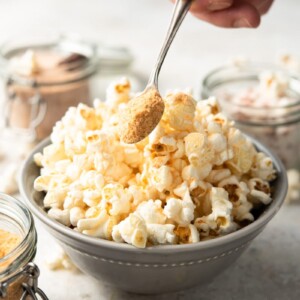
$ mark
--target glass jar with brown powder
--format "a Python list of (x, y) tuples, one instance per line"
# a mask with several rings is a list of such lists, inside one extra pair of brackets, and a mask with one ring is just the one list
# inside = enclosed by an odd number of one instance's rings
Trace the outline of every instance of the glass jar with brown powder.
[(70, 106), (77, 106), (79, 102), (89, 104), (91, 97), (91, 78), (96, 71), (97, 66), (96, 62), (97, 46), (91, 43), (85, 42), (80, 39), (57, 35), (52, 36), (45, 34), (13, 39), (2, 46), (0, 50), (0, 61), (4, 87), (3, 103), (4, 119), (4, 128), (13, 129), (14, 133), (20, 133), (23, 137), (26, 133), (34, 140), (41, 140), (50, 134), (52, 128), (57, 120), (59, 120)]
[(37, 236), (32, 215), (24, 205), (15, 199), (0, 192), (0, 279), (0, 299), (10, 300), (29, 299), (34, 299), (35, 295), (39, 295), (43, 299), (47, 299), (43, 292), (37, 287), (37, 281), (39, 274), (39, 269), (33, 262), (36, 252)]

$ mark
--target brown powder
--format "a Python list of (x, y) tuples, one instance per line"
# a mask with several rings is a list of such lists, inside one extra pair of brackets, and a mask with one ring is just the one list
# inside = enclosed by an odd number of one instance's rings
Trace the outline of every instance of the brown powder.
[[(14, 282), (10, 285), (9, 286), (7, 290), (7, 296), (2, 299), (5, 300), (20, 300), (22, 295), (24, 291), (23, 286), (22, 288), (22, 283), (26, 283), (28, 280), (25, 276), (21, 276)], [(27, 295), (26, 300), (29, 300), (33, 298), (29, 296), (28, 296)]]
[[(21, 237), (19, 235), (3, 230), (0, 229), (0, 259), (6, 256), (7, 255), (20, 244), (21, 241)], [(27, 277), (21, 276), (14, 282), (10, 285), (9, 286), (7, 292), (7, 296), (2, 299), (6, 300), (19, 300), (21, 297), (23, 293), (22, 283), (27, 281)], [(0, 263), (0, 270), (7, 268), (8, 266), (12, 261), (7, 261), (4, 263)], [(27, 296), (26, 299), (30, 299)]]
[[(89, 104), (90, 92), (90, 88), (88, 79), (76, 80), (82, 77), (82, 71), (80, 68), (73, 70), (69, 70), (67, 66), (72, 66), (77, 63), (71, 56), (66, 58), (65, 62), (61, 61), (62, 57), (62, 53), (57, 53), (53, 50), (45, 51), (40, 50), (35, 52), (36, 57), (39, 65), (39, 72), (26, 76), (26, 79), (33, 79), (38, 83), (40, 95), (46, 105), (46, 113), (42, 121), (37, 125), (36, 129), (37, 139), (40, 140), (50, 135), (53, 127), (57, 121), (61, 119), (70, 106), (76, 106), (80, 103)], [(38, 111), (42, 108), (38, 105), (35, 109), (32, 105), (32, 100), (37, 91), (36, 88), (24, 85), (20, 85), (15, 81), (9, 88), (10, 92), (16, 96), (9, 106), (10, 110), (8, 119), (9, 123), (12, 128), (29, 128), (33, 119), (37, 117)]]
[(131, 144), (136, 143), (142, 140), (148, 136), (158, 124), (163, 114), (164, 110), (164, 104), (163, 100), (155, 88), (149, 88), (143, 93), (139, 96), (135, 98), (130, 101), (126, 110), (120, 119), (121, 119), (120, 125), (121, 139), (126, 143)]
[(0, 258), (2, 258), (8, 254), (19, 245), (21, 241), (21, 237), (19, 235), (6, 231), (0, 229)]

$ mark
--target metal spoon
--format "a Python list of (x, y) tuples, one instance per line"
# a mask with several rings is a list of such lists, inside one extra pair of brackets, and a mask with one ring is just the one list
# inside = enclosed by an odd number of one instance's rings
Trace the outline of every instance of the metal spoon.
[(158, 88), (158, 77), (163, 63), (167, 53), (177, 32), (193, 1), (194, 0), (177, 0), (175, 6), (167, 35), (164, 42), (156, 64), (150, 76), (147, 86), (143, 92), (129, 102), (127, 108), (120, 117), (120, 126), (121, 140), (126, 143), (131, 144), (139, 142), (150, 134), (158, 124), (164, 112), (164, 102), (159, 93)]

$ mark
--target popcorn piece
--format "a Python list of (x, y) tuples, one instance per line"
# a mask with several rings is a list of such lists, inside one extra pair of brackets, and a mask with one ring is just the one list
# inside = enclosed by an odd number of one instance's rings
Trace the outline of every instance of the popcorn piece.
[(107, 184), (102, 190), (102, 202), (101, 206), (105, 209), (107, 205), (110, 207), (109, 212), (112, 216), (116, 216), (129, 213), (131, 208), (131, 202), (132, 196), (128, 191), (123, 189), (122, 185), (118, 184)]
[(155, 245), (160, 244), (174, 244), (177, 242), (177, 238), (174, 232), (175, 225), (171, 224), (147, 224), (147, 229), (148, 237), (149, 241)]
[(18, 165), (14, 163), (8, 164), (10, 165), (5, 166), (5, 172), (3, 172), (0, 183), (0, 192), (12, 195), (18, 192), (18, 186), (16, 178), (18, 169)]
[(216, 184), (224, 179), (229, 177), (231, 174), (230, 170), (228, 169), (218, 169), (216, 170), (212, 170), (209, 175), (205, 180), (213, 184)]
[(189, 242), (192, 243), (196, 243), (200, 241), (199, 233), (197, 229), (194, 225), (190, 224), (189, 227), (190, 231), (190, 235)]
[(186, 94), (180, 93), (175, 94), (171, 94), (166, 96), (165, 103), (166, 107), (165, 108), (165, 112), (162, 120), (166, 120), (173, 129), (181, 131), (188, 130), (192, 130), (193, 126), (193, 120), (196, 107), (196, 103), (194, 99), (190, 96)]
[(71, 225), (70, 218), (70, 213), (68, 209), (63, 210), (56, 208), (51, 208), (48, 212), (48, 214), (49, 216), (57, 221), (62, 224), (69, 227)]
[(212, 214), (209, 216), (222, 228), (226, 228), (229, 224), (231, 221), (231, 216), (232, 205), (230, 201), (228, 201), (228, 194), (225, 189), (221, 188), (212, 188), (211, 192), (212, 210)]
[(287, 171), (288, 181), (288, 193), (286, 199), (286, 200), (288, 203), (294, 201), (300, 201), (300, 172), (295, 169), (291, 169)]
[(162, 202), (159, 200), (150, 200), (143, 202), (138, 206), (136, 210), (145, 221), (147, 225), (152, 224), (164, 224), (166, 221), (167, 217), (164, 215), (162, 207)]
[(285, 67), (286, 68), (291, 71), (298, 72), (300, 71), (300, 59), (297, 57), (287, 53), (282, 53), (278, 55), (277, 60), (281, 66)]
[(83, 191), (83, 201), (87, 206), (92, 207), (97, 206), (99, 203), (101, 199), (101, 191), (92, 189), (87, 189)]
[(79, 207), (74, 207), (70, 209), (70, 222), (72, 226), (77, 227), (79, 220), (84, 219), (85, 217), (85, 210), (83, 208)]
[(288, 84), (288, 80), (280, 72), (265, 71), (260, 74), (259, 78), (260, 82), (260, 92), (267, 97), (269, 97), (271, 100), (275, 100), (279, 97), (285, 96), (285, 91), (287, 90)]
[(253, 204), (257, 204), (261, 203), (265, 205), (268, 205), (272, 200), (271, 196), (270, 195), (270, 187), (268, 183), (259, 178), (253, 178), (248, 181), (248, 186), (250, 190), (250, 195), (249, 199)]
[(64, 201), (67, 195), (67, 190), (63, 188), (56, 188), (48, 191), (43, 201), (45, 208), (59, 208), (59, 209), (63, 208)]
[(184, 227), (180, 226), (176, 228), (175, 232), (179, 240), (179, 243), (183, 244), (190, 243), (196, 243), (200, 241), (199, 233), (197, 229), (194, 225), (191, 224), (186, 227)]
[(165, 207), (164, 208), (164, 213), (169, 219), (173, 220), (179, 225), (186, 226), (184, 225), (189, 225), (190, 223), (194, 218), (194, 212), (195, 206), (192, 201), (189, 194), (189, 193), (188, 189), (185, 194), (183, 199), (169, 198)]
[(275, 173), (272, 160), (263, 153), (261, 152), (255, 155), (254, 160), (253, 166), (251, 168), (251, 176), (261, 178), (262, 180), (266, 180), (270, 181), (274, 179), (275, 177)]
[(147, 193), (142, 187), (132, 184), (131, 184), (128, 189), (129, 193), (132, 195), (133, 199), (133, 205), (136, 206), (140, 203), (148, 199), (147, 194)]
[(18, 57), (11, 59), (10, 63), (10, 67), (12, 71), (24, 76), (30, 76), (35, 74), (39, 72), (40, 70), (40, 66), (37, 60), (37, 58), (35, 52), (31, 50), (27, 50), (21, 57)]
[(185, 142), (185, 151), (187, 156), (189, 160), (192, 165), (201, 167), (207, 165), (205, 164), (210, 164), (214, 157), (214, 153), (209, 144), (208, 141), (207, 137), (203, 134), (199, 133), (190, 133), (190, 134), (186, 136), (184, 140)]
[(151, 171), (149, 180), (151, 185), (155, 187), (159, 192), (163, 192), (165, 190), (170, 190), (171, 188), (173, 178), (172, 173), (170, 167), (166, 166), (162, 166), (159, 168), (153, 168)]
[(85, 208), (86, 206), (86, 205), (83, 201), (83, 193), (84, 191), (82, 185), (75, 183), (76, 184), (72, 184), (69, 191), (68, 192), (63, 205), (64, 209), (70, 209), (74, 207), (78, 207)]
[(61, 270), (65, 269), (73, 272), (77, 272), (78, 270), (69, 257), (63, 250), (59, 250), (61, 251), (56, 251), (52, 256), (47, 258), (45, 262), (48, 268), (53, 271)]
[(121, 242), (125, 241), (126, 243), (134, 245), (136, 247), (141, 248), (145, 248), (147, 240), (147, 228), (145, 222), (141, 216), (137, 213), (132, 213), (126, 219), (122, 221), (117, 225), (116, 224), (113, 228), (112, 236), (113, 240), (117, 242)]
[(228, 135), (228, 143), (232, 149), (234, 154), (233, 158), (227, 161), (226, 163), (230, 169), (234, 174), (239, 174), (247, 173), (250, 169), (253, 163), (256, 152), (253, 145), (246, 138), (238, 129), (230, 128)]
[(80, 219), (77, 223), (77, 225), (78, 231), (83, 233), (84, 234), (92, 236), (97, 237), (108, 239), (112, 238), (111, 237), (113, 226), (116, 225), (116, 221), (118, 221), (114, 218), (109, 216), (105, 210), (101, 210), (92, 208), (86, 212), (86, 218), (82, 219)]
[(197, 228), (207, 233), (211, 230), (217, 231), (221, 232), (228, 229), (231, 225), (232, 221), (231, 212), (233, 207), (232, 203), (228, 200), (228, 194), (225, 189), (221, 188), (217, 188), (213, 187), (211, 190), (210, 196), (212, 208), (212, 212), (210, 215), (206, 216), (196, 219), (195, 224)]
[(115, 107), (119, 104), (125, 102), (125, 103), (129, 101), (129, 97), (131, 86), (131, 85), (127, 78), (121, 78), (120, 80), (112, 83), (108, 86), (106, 93), (106, 97), (108, 105)]

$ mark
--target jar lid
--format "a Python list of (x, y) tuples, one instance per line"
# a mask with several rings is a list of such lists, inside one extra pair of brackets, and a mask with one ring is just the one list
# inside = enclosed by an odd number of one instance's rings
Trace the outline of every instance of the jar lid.
[(2, 71), (4, 77), (9, 79), (17, 84), (31, 87), (38, 86), (48, 86), (64, 84), (84, 79), (94, 74), (100, 68), (104, 69), (128, 68), (131, 64), (133, 60), (133, 56), (127, 48), (119, 47), (107, 46), (103, 44), (98, 46), (94, 43), (83, 40), (77, 36), (71, 35), (54, 35), (50, 36), (43, 34), (42, 36), (36, 35), (29, 37), (15, 38), (8, 42), (4, 43), (0, 49), (0, 64)]

